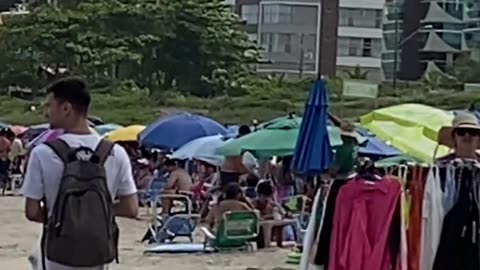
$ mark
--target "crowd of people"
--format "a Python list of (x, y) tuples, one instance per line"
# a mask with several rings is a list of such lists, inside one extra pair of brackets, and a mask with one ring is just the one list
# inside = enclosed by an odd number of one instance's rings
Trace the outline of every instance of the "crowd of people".
[(5, 127), (0, 132), (0, 185), (1, 195), (5, 195), (5, 193), (8, 188), (12, 188), (13, 183), (10, 181), (12, 176), (13, 175), (22, 173), (22, 170), (25, 159), (25, 143), (24, 139), (23, 134), (15, 134), (11, 128)]
[[(170, 157), (169, 153), (154, 149), (144, 149), (135, 142), (118, 142), (114, 144), (104, 140), (97, 134), (92, 133), (87, 120), (91, 99), (86, 83), (76, 78), (66, 78), (52, 84), (47, 89), (46, 115), (51, 129), (63, 131), (53, 140), (36, 146), (29, 150), (21, 193), (26, 198), (25, 213), (28, 220), (43, 224), (44, 231), (41, 242), (42, 262), (48, 270), (78, 269), (74, 267), (90, 267), (81, 269), (102, 270), (117, 257), (118, 231), (114, 217), (137, 218), (139, 206), (158, 204), (161, 208), (160, 217), (165, 220), (175, 213), (175, 196), (167, 196), (181, 194), (193, 202), (193, 208), (211, 230), (215, 231), (228, 211), (255, 211), (260, 220), (281, 220), (290, 218), (295, 211), (307, 211), (315, 192), (314, 181), (297, 177), (291, 170), (292, 156), (279, 157), (257, 160), (249, 151), (240, 156), (225, 157), (223, 164), (219, 166), (204, 160), (175, 160)], [(20, 139), (7, 128), (0, 137), (0, 184), (7, 170), (18, 170), (25, 159), (25, 152)], [(342, 126), (343, 149), (338, 150), (329, 177), (347, 175), (353, 171), (355, 165), (357, 144), (355, 135), (350, 126)], [(269, 246), (271, 237), (281, 242), (285, 229), (262, 227), (257, 242), (257, 247)], [(238, 137), (246, 136), (252, 130), (247, 124), (239, 128)], [(97, 243), (95, 248), (84, 250), (93, 242)], [(72, 256), (81, 250), (83, 258)], [(62, 232), (69, 232), (64, 235), (55, 230), (60, 225)], [(94, 226), (89, 225), (93, 217), (97, 221)], [(297, 200), (293, 207), (290, 201)], [(99, 212), (90, 209), (105, 209)], [(88, 209), (81, 205), (90, 205)]]

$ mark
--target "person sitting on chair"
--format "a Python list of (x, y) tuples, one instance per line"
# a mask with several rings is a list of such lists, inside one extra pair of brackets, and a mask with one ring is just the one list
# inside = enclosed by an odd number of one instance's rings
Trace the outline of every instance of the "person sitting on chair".
[[(191, 192), (193, 185), (192, 180), (190, 176), (187, 171), (177, 165), (176, 161), (172, 159), (167, 159), (164, 163), (165, 168), (169, 174), (168, 180), (164, 187), (162, 194), (177, 194), (183, 192)], [(173, 200), (172, 198), (161, 198), (162, 211), (161, 215), (169, 215), (171, 208)]]
[(223, 217), (226, 212), (233, 211), (252, 211), (253, 209), (250, 204), (244, 196), (243, 191), (241, 187), (238, 183), (230, 183), (225, 186), (223, 193), (223, 199), (213, 206), (206, 219), (206, 223), (212, 231), (223, 221)]

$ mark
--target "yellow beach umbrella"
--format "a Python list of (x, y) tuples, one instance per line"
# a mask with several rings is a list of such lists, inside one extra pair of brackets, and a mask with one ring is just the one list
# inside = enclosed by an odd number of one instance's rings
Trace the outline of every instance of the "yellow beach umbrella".
[(108, 133), (105, 135), (105, 139), (115, 142), (124, 141), (137, 141), (137, 137), (140, 132), (146, 127), (142, 125), (130, 125), (132, 126), (123, 127)]

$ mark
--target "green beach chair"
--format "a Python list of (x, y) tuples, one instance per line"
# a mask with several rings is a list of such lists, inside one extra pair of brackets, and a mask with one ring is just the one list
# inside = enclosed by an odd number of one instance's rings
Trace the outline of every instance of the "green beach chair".
[(241, 250), (245, 249), (249, 250), (253, 250), (253, 246), (251, 245), (251, 241), (254, 241), (258, 234), (259, 230), (259, 219), (257, 213), (253, 211), (244, 211), (240, 212), (226, 212), (222, 221), (218, 227), (216, 234), (212, 233), (208, 228), (202, 226), (201, 230), (205, 236), (205, 248), (210, 247), (210, 246), (219, 251), (230, 250)]

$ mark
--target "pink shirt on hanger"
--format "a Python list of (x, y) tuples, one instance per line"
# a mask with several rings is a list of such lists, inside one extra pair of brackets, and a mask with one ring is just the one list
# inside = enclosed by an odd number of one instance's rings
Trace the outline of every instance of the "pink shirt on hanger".
[[(338, 194), (334, 218), (331, 244), (329, 270), (386, 270), (393, 269), (392, 261), (397, 255), (400, 238), (399, 233), (400, 229), (392, 229), (393, 222), (400, 224), (400, 215), (399, 200), (401, 192), (401, 185), (396, 179), (387, 178), (374, 182), (370, 182), (357, 178), (344, 185)], [(395, 239), (394, 248), (390, 248), (392, 238)], [(396, 234), (393, 238), (392, 232)]]

